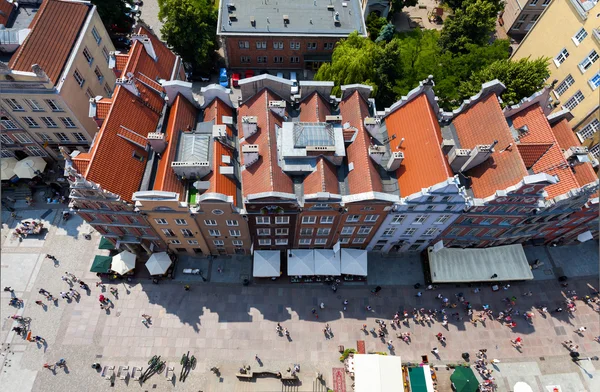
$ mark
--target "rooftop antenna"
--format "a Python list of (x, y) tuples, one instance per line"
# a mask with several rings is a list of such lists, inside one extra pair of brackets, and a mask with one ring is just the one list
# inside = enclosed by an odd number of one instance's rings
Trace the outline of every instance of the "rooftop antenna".
[(513, 143), (510, 143), (508, 146), (503, 149), (504, 150), (499, 151), (499, 153), (503, 153), (504, 152), (512, 147)]
[(401, 138), (400, 142), (397, 148), (398, 149), (400, 149), (401, 148), (403, 143), (405, 140), (404, 136), (403, 138)]

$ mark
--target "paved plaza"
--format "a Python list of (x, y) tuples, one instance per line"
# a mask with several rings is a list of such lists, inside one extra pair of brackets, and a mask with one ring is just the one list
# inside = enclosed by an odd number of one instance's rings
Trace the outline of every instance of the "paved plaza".
[[(493, 292), (486, 286), (474, 295), (472, 287), (448, 285), (417, 297), (413, 284), (424, 281), (418, 256), (395, 258), (373, 256), (369, 262), (369, 283), (342, 284), (336, 294), (325, 284), (292, 284), (282, 281), (241, 285), (240, 277), (249, 273), (249, 258), (187, 260), (207, 271), (208, 282), (176, 274), (176, 279), (153, 284), (149, 279), (135, 279), (130, 283), (108, 284), (106, 294), (114, 305), (107, 311), (100, 309), (98, 297), (103, 291), (95, 286), (96, 276), (88, 271), (94, 256), (108, 251), (97, 250), (100, 237), (94, 232), (90, 241), (83, 237), (92, 231), (77, 216), (62, 223), (59, 210), (19, 210), (22, 217), (42, 219), (51, 229), (40, 238), (31, 237), (20, 242), (10, 238), (16, 222), (3, 212), (1, 285), (13, 287), (15, 296), (25, 299), (25, 308), (17, 310), (7, 305), (11, 293), (2, 292), (0, 382), (5, 391), (105, 391), (110, 385), (90, 365), (97, 361), (103, 366), (145, 366), (152, 355), (160, 355), (179, 376), (181, 355), (189, 351), (199, 361), (185, 382), (167, 380), (164, 372), (153, 377), (141, 387), (137, 382), (116, 380), (114, 390), (243, 391), (318, 391), (327, 389), (315, 381), (316, 371), (323, 373), (326, 386), (332, 388), (332, 369), (342, 367), (337, 347), (356, 348), (359, 340), (365, 341), (366, 351), (401, 356), (403, 362), (418, 363), (423, 354), (435, 365), (462, 363), (461, 354), (468, 351), (473, 359), (478, 349), (488, 348), (488, 358), (500, 359), (494, 374), (501, 391), (510, 391), (515, 382), (522, 380), (544, 392), (547, 385), (561, 384), (563, 391), (600, 391), (600, 362), (590, 361), (571, 362), (563, 340), (574, 340), (583, 358), (600, 354), (600, 344), (592, 339), (600, 334), (600, 315), (591, 307), (580, 302), (572, 318), (566, 312), (543, 316), (537, 312), (531, 325), (519, 316), (514, 330), (491, 320), (473, 325), (460, 306), (460, 321), (451, 317), (448, 331), (439, 324), (402, 326), (398, 331), (388, 327), (395, 350), (389, 353), (386, 342), (360, 330), (363, 324), (376, 328), (375, 318), (390, 320), (397, 310), (420, 308), (440, 308), (439, 293), (454, 300), (454, 293), (462, 292), (476, 310), (487, 303), (496, 311), (504, 308), (503, 298), (517, 296), (515, 308), (522, 312), (540, 304), (552, 309), (563, 303), (569, 289), (585, 295), (598, 287), (598, 243), (590, 242), (571, 248), (528, 248), (526, 252), (531, 261), (539, 258), (545, 264), (535, 271), (536, 279), (528, 283), (513, 284), (509, 289)], [(301, 364), (300, 385), (285, 388), (277, 379), (256, 379), (250, 382), (239, 381), (234, 374), (243, 366), (283, 373), (294, 364)], [(61, 299), (44, 307), (34, 304), (43, 297), (37, 292), (42, 287), (56, 296), (69, 286), (60, 279), (66, 270), (73, 273), (91, 287), (90, 293), (81, 292), (81, 299), (70, 302)], [(31, 318), (31, 332), (46, 339), (46, 344), (31, 343), (12, 332), (13, 322), (8, 316), (17, 313)], [(53, 363), (62, 357), (69, 367), (53, 372), (42, 367), (44, 363)], [(563, 289), (556, 280), (556, 272), (569, 275), (569, 286)], [(411, 332), (412, 344), (406, 344), (395, 337), (397, 332)], [(290, 331), (290, 340), (275, 333), (277, 322)], [(510, 340), (521, 336), (525, 344), (519, 352), (512, 346)], [(446, 347), (439, 346), (435, 336), (440, 331), (448, 338)], [(375, 283), (384, 286), (378, 297), (373, 296), (369, 291)], [(327, 339), (323, 332), (324, 323), (329, 323), (334, 335)], [(141, 314), (152, 315), (152, 323), (147, 327), (142, 324)], [(581, 325), (588, 327), (583, 337), (574, 332)], [(208, 370), (214, 365), (221, 369), (220, 378)], [(118, 299), (107, 292), (110, 287), (118, 287)], [(58, 264), (44, 258), (46, 253), (56, 256)], [(437, 360), (431, 351), (435, 345), (441, 350)], [(346, 376), (346, 390), (351, 391), (352, 380)], [(346, 311), (342, 310), (344, 299), (350, 301)], [(191, 284), (191, 291), (184, 291), (183, 284)], [(439, 367), (439, 377), (446, 373)], [(531, 290), (532, 296), (521, 296)]]

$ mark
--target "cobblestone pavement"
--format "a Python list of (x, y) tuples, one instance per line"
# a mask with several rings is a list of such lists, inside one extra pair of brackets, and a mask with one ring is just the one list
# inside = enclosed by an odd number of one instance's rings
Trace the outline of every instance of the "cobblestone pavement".
[[(417, 290), (407, 286), (385, 286), (378, 297), (373, 296), (366, 285), (344, 285), (335, 293), (326, 285), (253, 284), (247, 287), (237, 284), (192, 284), (191, 291), (184, 291), (181, 283), (161, 283), (156, 285), (147, 280), (107, 285), (118, 288), (119, 299), (105, 292), (114, 305), (109, 311), (101, 310), (97, 301), (102, 289), (95, 287), (96, 276), (88, 271), (94, 255), (103, 254), (97, 247), (100, 237), (94, 233), (91, 242), (82, 238), (90, 229), (77, 217), (61, 223), (59, 211), (52, 211), (43, 218), (54, 225), (42, 239), (27, 238), (22, 242), (14, 242), (9, 235), (15, 223), (9, 219), (2, 229), (2, 286), (13, 286), (16, 296), (25, 300), (24, 310), (6, 306), (11, 293), (2, 292), (2, 315), (0, 381), (7, 391), (104, 391), (109, 385), (90, 365), (97, 361), (103, 366), (145, 366), (152, 355), (160, 355), (179, 375), (181, 355), (189, 350), (199, 361), (185, 383), (167, 380), (164, 373), (156, 375), (141, 388), (137, 382), (116, 380), (115, 390), (173, 389), (183, 391), (281, 391), (281, 383), (274, 379), (261, 379), (251, 382), (239, 382), (234, 374), (244, 363), (261, 369), (254, 356), (259, 355), (263, 369), (282, 372), (295, 363), (301, 364), (301, 385), (291, 390), (313, 391), (315, 371), (321, 371), (330, 386), (333, 367), (340, 367), (338, 345), (355, 348), (358, 340), (365, 340), (367, 352), (388, 352), (386, 342), (360, 330), (363, 323), (375, 328), (375, 318), (390, 319), (397, 309), (439, 308), (438, 292), (454, 301), (454, 294), (462, 291), (476, 310), (486, 303), (498, 310), (504, 307), (503, 298), (517, 296), (515, 308), (522, 312), (542, 303), (553, 309), (563, 301), (567, 289), (583, 294), (598, 288), (598, 277), (570, 279), (568, 288), (561, 288), (555, 280), (534, 281), (526, 284), (513, 284), (507, 291), (492, 292), (488, 286), (475, 295), (466, 287), (445, 286), (437, 291), (424, 291), (421, 297), (415, 297)], [(497, 372), (501, 391), (508, 391), (520, 377), (543, 386), (559, 379), (564, 391), (593, 391), (593, 383), (600, 375), (590, 361), (578, 367), (569, 361), (568, 352), (561, 344), (564, 340), (574, 340), (582, 356), (600, 355), (600, 345), (592, 339), (600, 334), (599, 313), (579, 301), (578, 309), (571, 318), (566, 312), (544, 316), (536, 312), (531, 326), (521, 317), (516, 318), (518, 325), (512, 330), (496, 321), (471, 324), (460, 307), (461, 320), (451, 319), (448, 331), (439, 324), (401, 326), (400, 331), (388, 328), (396, 350), (392, 354), (401, 356), (404, 362), (418, 361), (427, 354), (434, 363), (459, 363), (463, 352), (473, 355), (479, 348), (488, 348), (488, 357), (501, 359)], [(70, 302), (61, 299), (42, 308), (34, 302), (42, 298), (37, 291), (42, 287), (57, 296), (69, 286), (60, 279), (67, 270), (90, 285), (91, 293), (81, 292), (81, 299)], [(16, 312), (31, 318), (31, 331), (47, 339), (44, 345), (30, 343), (9, 331), (14, 323), (7, 317)], [(52, 372), (41, 367), (45, 363), (53, 363), (62, 358), (66, 359), (69, 368)], [(396, 332), (411, 332), (413, 342), (408, 346), (395, 337)], [(291, 339), (276, 335), (275, 328), (278, 322), (290, 331)], [(510, 340), (521, 336), (525, 346), (519, 351), (512, 346)], [(448, 339), (445, 348), (439, 345), (434, 335), (441, 331)], [(323, 333), (324, 323), (330, 324), (334, 336), (327, 340)], [(147, 327), (142, 324), (141, 314), (152, 315), (152, 323)], [(221, 377), (217, 377), (208, 370), (213, 366), (221, 367)], [(21, 211), (39, 218), (48, 211)], [(57, 257), (59, 265), (43, 257), (47, 252)], [(588, 327), (583, 337), (574, 332), (581, 326)], [(435, 345), (440, 351), (439, 361), (430, 352)], [(343, 299), (350, 301), (347, 310), (343, 310)], [(351, 390), (351, 378), (346, 378), (347, 390)], [(533, 296), (521, 296), (531, 289)], [(317, 308), (318, 318), (310, 311)], [(368, 304), (374, 311), (365, 311)], [(322, 301), (326, 308), (318, 309)]]

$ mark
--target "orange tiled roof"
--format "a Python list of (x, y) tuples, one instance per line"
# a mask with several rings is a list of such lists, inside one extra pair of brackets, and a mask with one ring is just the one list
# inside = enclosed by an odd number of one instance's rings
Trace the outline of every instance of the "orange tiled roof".
[(115, 55), (115, 70), (120, 71), (124, 70), (126, 66), (129, 59), (129, 54), (127, 53), (120, 53)]
[(330, 115), (329, 104), (316, 92), (314, 92), (310, 95), (300, 103), (300, 111), (299, 120), (302, 122), (325, 122), (327, 115)]
[(528, 131), (519, 137), (519, 141), (521, 144), (528, 143), (554, 143), (556, 141), (551, 128), (540, 106), (536, 104), (518, 113), (512, 117), (512, 120), (514, 128), (520, 128), (527, 125)]
[(339, 194), (339, 189), (337, 175), (337, 169), (333, 164), (323, 157), (319, 157), (316, 166), (316, 170), (308, 175), (304, 180), (303, 184), (304, 186), (304, 194), (314, 194), (320, 192), (328, 192), (334, 194)]
[[(237, 187), (235, 178), (227, 175), (221, 174), (219, 168), (222, 166), (231, 166), (223, 162), (223, 156), (228, 156), (233, 165), (234, 159), (234, 154), (233, 150), (225, 146), (214, 138), (213, 145), (213, 153), (212, 172), (202, 180), (210, 182), (208, 193), (218, 193), (229, 196), (232, 196), (234, 205), (237, 203)], [(205, 121), (214, 121), (214, 125), (223, 125), (222, 116), (233, 116), (233, 110), (217, 97), (205, 108)], [(233, 134), (229, 126), (227, 126), (227, 132), (231, 137)]]
[(6, 25), (14, 7), (14, 3), (10, 2), (7, 0), (0, 0), (0, 24), (5, 25), (6, 27)]
[(96, 105), (96, 117), (99, 119), (105, 119), (112, 104), (112, 98), (103, 98), (97, 102)]
[[(390, 145), (392, 152), (401, 151), (405, 153), (403, 163), (396, 172), (401, 194), (404, 197), (420, 191), (424, 188), (437, 184), (454, 176), (446, 158), (442, 152), (440, 146), (442, 141), (440, 125), (424, 93), (422, 94), (388, 116), (385, 121), (389, 137), (396, 136)], [(401, 147), (397, 148), (402, 137), (405, 139)]]
[(358, 129), (357, 137), (347, 149), (347, 158), (349, 163), (353, 163), (354, 168), (347, 175), (350, 194), (358, 194), (368, 192), (382, 192), (382, 182), (374, 162), (369, 156), (368, 151), (370, 144), (370, 137), (363, 125), (364, 118), (368, 116), (369, 112), (367, 103), (357, 90), (341, 102), (339, 106), (343, 121)]
[(9, 63), (9, 67), (14, 70), (32, 72), (32, 64), (39, 64), (53, 83), (57, 83), (66, 62), (72, 50), (88, 13), (91, 7), (88, 3), (56, 0), (45, 0), (37, 12), (29, 27), (31, 31), (23, 43), (12, 57)]
[(531, 143), (529, 144), (517, 144), (517, 148), (525, 165), (527, 169), (530, 169), (548, 150), (552, 145), (551, 143)]
[(140, 26), (137, 31), (137, 34), (148, 36), (152, 43), (153, 48), (157, 56), (157, 62), (148, 56), (142, 56), (141, 53), (147, 53), (143, 48), (143, 44), (139, 41), (135, 40), (130, 51), (130, 59), (124, 70), (124, 76), (130, 71), (139, 78), (141, 73), (145, 77), (155, 81), (159, 79), (171, 80), (172, 75), (177, 56), (167, 48), (165, 44), (158, 39), (152, 32)]
[(185, 198), (183, 183), (179, 180), (172, 169), (171, 164), (176, 157), (179, 137), (181, 132), (189, 128), (193, 129), (195, 125), (197, 114), (197, 110), (186, 98), (181, 95), (177, 95), (170, 109), (165, 136), (168, 145), (161, 158), (158, 165), (153, 188), (155, 190), (165, 191), (179, 193), (181, 201)]
[(241, 120), (242, 116), (256, 116), (258, 120), (258, 131), (240, 144), (259, 144), (260, 159), (251, 166), (242, 171), (243, 196), (265, 192), (274, 192), (293, 193), (293, 184), (291, 178), (284, 173), (277, 161), (277, 149), (275, 125), (282, 126), (282, 119), (270, 111), (268, 107), (268, 101), (281, 99), (269, 90), (265, 89), (244, 103), (238, 110), (238, 129), (242, 128)]
[(78, 154), (75, 158), (72, 159), (72, 163), (73, 167), (77, 170), (78, 173), (83, 174), (86, 172), (91, 158), (91, 156), (89, 152), (87, 153), (82, 153)]
[(518, 151), (514, 146), (514, 141), (496, 95), (490, 94), (467, 110), (456, 117), (453, 122), (462, 148), (469, 149), (473, 148), (477, 145), (491, 144), (494, 140), (498, 140), (497, 149), (503, 149), (513, 142), (513, 148), (508, 148), (502, 153), (496, 152), (483, 163), (464, 173), (471, 178), (472, 183), (471, 188), (476, 198), (485, 198), (493, 195), (496, 191), (505, 189), (518, 183), (523, 177), (529, 175)]

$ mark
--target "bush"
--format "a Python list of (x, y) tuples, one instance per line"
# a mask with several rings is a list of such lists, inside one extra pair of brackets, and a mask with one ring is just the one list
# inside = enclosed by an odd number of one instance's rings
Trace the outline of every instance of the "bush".
[(346, 349), (340, 357), (340, 362), (344, 362), (347, 357), (348, 357), (350, 353), (354, 353), (358, 352), (354, 349), (350, 348), (348, 349)]

